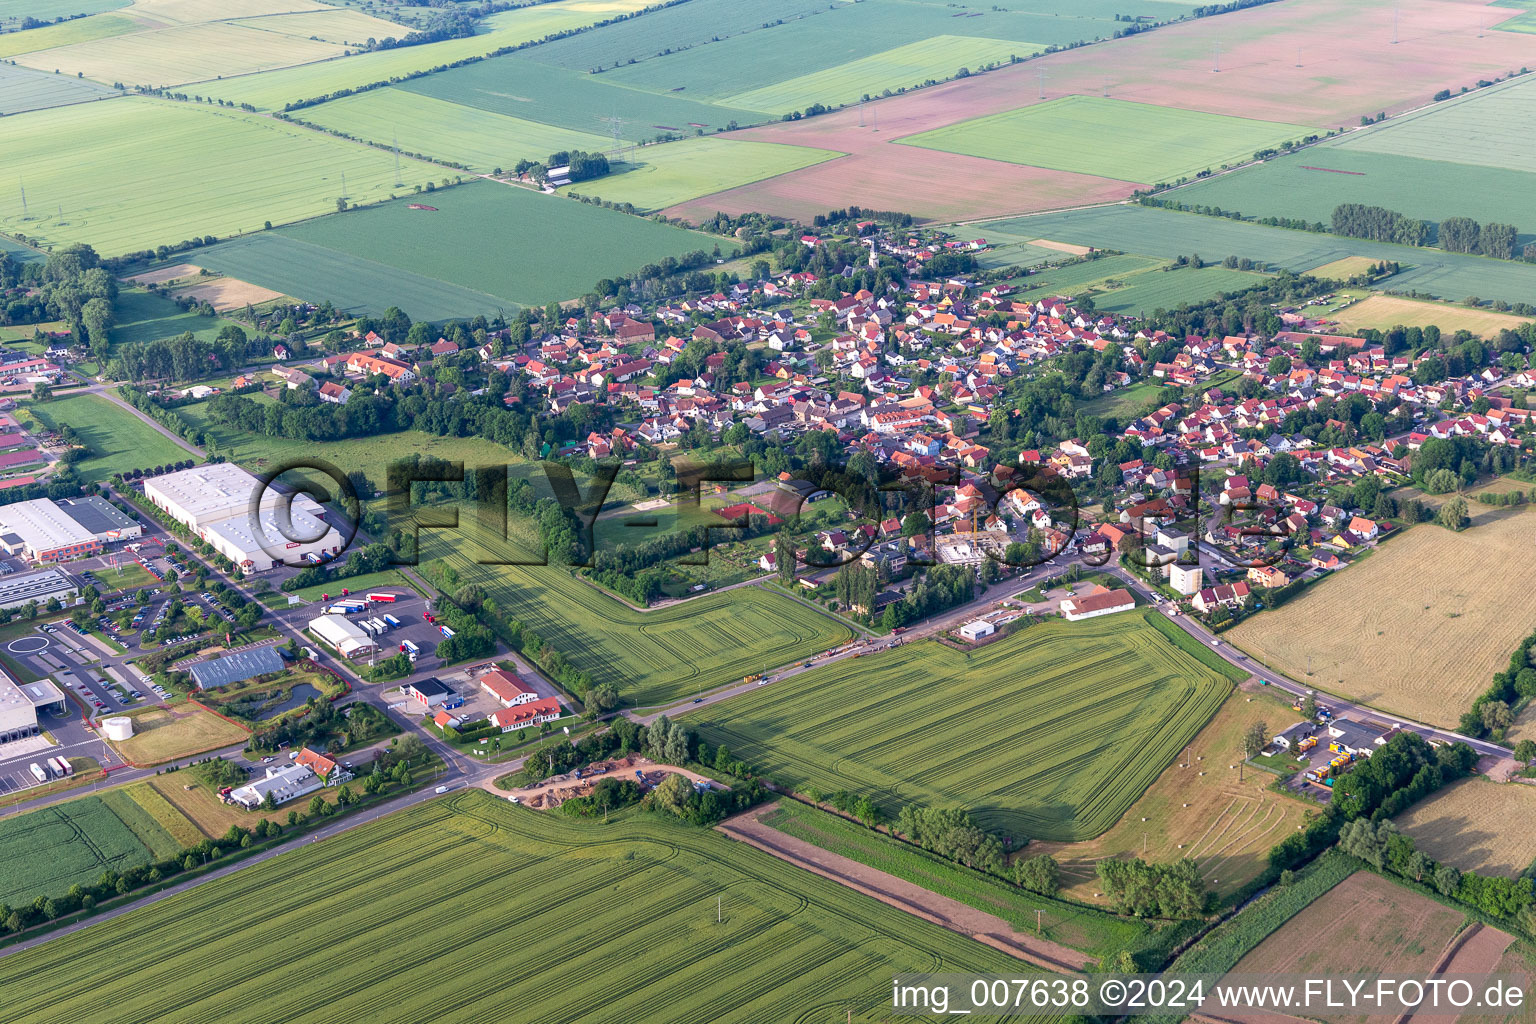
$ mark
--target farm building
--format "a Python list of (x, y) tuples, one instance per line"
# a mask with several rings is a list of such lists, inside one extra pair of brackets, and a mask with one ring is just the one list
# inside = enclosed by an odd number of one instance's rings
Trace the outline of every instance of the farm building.
[(492, 723), (503, 732), (509, 732), (561, 718), (562, 712), (558, 699), (550, 697), (499, 710), (489, 716)]
[(1200, 566), (1186, 566), (1175, 563), (1171, 563), (1167, 568), (1168, 577), (1171, 588), (1177, 592), (1186, 596), (1196, 594), (1202, 589), (1203, 571)]
[(333, 647), (345, 657), (352, 658), (371, 651), (376, 647), (373, 638), (358, 626), (341, 615), (326, 614), (310, 620), (307, 628), (320, 639)]
[(450, 709), (463, 705), (463, 698), (449, 686), (436, 678), (429, 678), (402, 686), (402, 692), (428, 709), (439, 707)]
[(513, 673), (497, 668), (480, 677), (481, 687), (504, 706), (508, 708), (536, 700), (538, 693)]
[(1061, 600), (1060, 609), (1064, 617), (1069, 621), (1078, 621), (1134, 608), (1135, 600), (1131, 592), (1098, 589), (1086, 595), (1072, 597)]
[(78, 585), (69, 574), (59, 568), (51, 568), (37, 572), (0, 577), (0, 608), (16, 608), (32, 602), (42, 605), (53, 597), (66, 604), (75, 599), (80, 591)]
[(211, 689), (267, 674), (283, 671), (285, 664), (275, 647), (271, 645), (244, 650), (199, 662), (187, 667), (200, 689)]
[(324, 787), (324, 783), (311, 767), (296, 763), (281, 765), (271, 765), (267, 767), (265, 777), (233, 790), (229, 795), (231, 800), (250, 810), (260, 806), (269, 793), (278, 805), (309, 795)]
[(972, 642), (994, 634), (996, 629), (991, 623), (983, 619), (978, 619), (962, 625), (959, 630), (959, 634), (965, 639)]
[(35, 562), (67, 560), (100, 551), (110, 542), (138, 538), (142, 528), (109, 502), (97, 495), (79, 498), (55, 501), (47, 498), (34, 499), (0, 507), (0, 546), (7, 554), (18, 555)]
[[(276, 490), (263, 491), (261, 482), (253, 475), (229, 463), (213, 463), (149, 479), (144, 482), (145, 496), (157, 507), (193, 531), (231, 561), (249, 571), (264, 571), (283, 563), (296, 564), (307, 557), (314, 559), (339, 553), (344, 541), (339, 533), (326, 523), (324, 509), (306, 494), (295, 495), (290, 505)], [(252, 504), (260, 493), (259, 513), (253, 517)]]

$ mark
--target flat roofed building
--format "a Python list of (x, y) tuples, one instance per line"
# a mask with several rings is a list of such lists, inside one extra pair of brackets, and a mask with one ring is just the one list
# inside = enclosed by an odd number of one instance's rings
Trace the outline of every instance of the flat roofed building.
[(79, 586), (68, 573), (58, 568), (52, 568), (30, 573), (0, 576), (0, 608), (11, 608), (20, 607), (30, 602), (44, 604), (51, 598), (57, 598), (62, 604), (72, 601), (78, 596)]
[(284, 671), (285, 663), (275, 647), (270, 645), (235, 652), (193, 664), (188, 669), (200, 689), (211, 689), (263, 675)]
[(280, 766), (273, 765), (267, 768), (265, 777), (231, 791), (230, 799), (249, 809), (254, 809), (262, 804), (268, 793), (272, 796), (275, 804), (281, 804), (306, 796), (323, 788), (325, 782), (307, 765), (292, 763)]
[(37, 706), (16, 681), (0, 670), (0, 752), (9, 744), (39, 735), (39, 730), (36, 711)]
[(0, 506), (0, 545), (7, 553), (40, 562), (72, 559), (100, 551), (108, 542), (140, 536), (141, 528), (109, 502), (97, 495), (86, 498), (55, 501), (46, 497)]
[(310, 620), (308, 627), (317, 637), (334, 648), (345, 657), (350, 658), (373, 651), (375, 644), (373, 638), (358, 626), (340, 614), (325, 614)]
[[(213, 463), (145, 480), (145, 496), (157, 507), (194, 532), (232, 562), (250, 571), (264, 571), (284, 562), (295, 562), (307, 556), (334, 555), (344, 543), (339, 532), (325, 522), (324, 508), (305, 494), (296, 494), (290, 503), (274, 488), (263, 492), (260, 479), (230, 463)], [(256, 523), (252, 520), (252, 501), (260, 491), (260, 508)]]

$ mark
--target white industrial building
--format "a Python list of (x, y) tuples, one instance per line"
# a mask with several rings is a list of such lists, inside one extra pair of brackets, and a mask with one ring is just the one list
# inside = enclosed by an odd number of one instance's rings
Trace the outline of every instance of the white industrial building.
[(281, 804), (306, 796), (323, 788), (324, 783), (309, 766), (300, 764), (268, 765), (265, 777), (233, 790), (229, 795), (230, 799), (250, 810), (260, 806), (268, 794), (272, 795), (274, 803)]
[(275, 488), (261, 493), (259, 514), (253, 516), (252, 502), (262, 486), (257, 477), (230, 463), (212, 463), (144, 480), (145, 497), (243, 569), (260, 572), (285, 562), (296, 563), (308, 556), (331, 556), (340, 552), (344, 538), (325, 521), (325, 510), (308, 495), (296, 494), (290, 504)]
[(109, 543), (137, 538), (143, 529), (120, 510), (102, 497), (94, 495), (80, 498), (55, 500), (42, 498), (0, 506), (0, 549), (11, 555), (19, 555), (36, 562), (65, 560), (85, 556), (101, 550)]
[(375, 640), (359, 626), (339, 614), (325, 614), (310, 620), (308, 627), (314, 635), (335, 649), (345, 657), (350, 658), (371, 652), (375, 646)]
[(17, 608), (32, 602), (42, 606), (51, 598), (56, 598), (62, 604), (67, 604), (78, 598), (79, 584), (66, 572), (56, 567), (36, 572), (0, 576), (0, 608)]
[(965, 639), (972, 642), (995, 634), (995, 628), (992, 623), (984, 619), (978, 619), (967, 623), (960, 627), (959, 634)]
[(46, 680), (28, 684), (20, 684), (4, 670), (0, 670), (0, 757), (8, 744), (38, 736), (40, 731), (36, 710), (41, 707), (56, 707), (63, 704), (65, 697), (55, 684)]

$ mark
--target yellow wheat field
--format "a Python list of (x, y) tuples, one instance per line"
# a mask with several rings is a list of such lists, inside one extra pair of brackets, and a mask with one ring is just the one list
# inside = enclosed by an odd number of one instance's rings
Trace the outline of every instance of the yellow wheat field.
[(1496, 784), (1480, 778), (1468, 778), (1452, 784), (1396, 819), (1401, 830), (1413, 838), (1418, 848), (1436, 860), (1466, 870), (1509, 876), (1517, 876), (1536, 860), (1536, 830), (1528, 826), (1536, 817), (1536, 786), (1514, 783)]
[(1294, 679), (1423, 722), (1451, 728), (1507, 662), (1510, 653), (1536, 625), (1529, 597), (1536, 584), (1536, 560), (1530, 556), (1536, 536), (1536, 515), (1525, 509), (1486, 510), (1476, 505), (1476, 525), (1458, 535), (1433, 524), (1422, 524), (1275, 611), (1264, 611), (1226, 634), (1231, 640), (1268, 665)]

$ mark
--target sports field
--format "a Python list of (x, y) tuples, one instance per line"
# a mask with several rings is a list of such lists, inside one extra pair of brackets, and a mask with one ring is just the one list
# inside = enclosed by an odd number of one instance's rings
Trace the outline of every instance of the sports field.
[(0, 63), (0, 115), (13, 114), (26, 111), (92, 100), (116, 95), (115, 91), (92, 81), (48, 73), (29, 68)]
[(260, 232), (196, 251), (199, 265), (281, 292), (317, 302), (328, 300), (337, 308), (356, 315), (381, 316), (389, 306), (398, 306), (415, 319), (440, 321), (479, 314), (493, 315), (499, 308), (510, 314), (519, 305), (471, 288), (461, 287), (427, 275), (335, 249), (296, 240), (276, 232)]
[(126, 760), (141, 766), (158, 764), (244, 742), (249, 734), (246, 730), (213, 714), (189, 704), (182, 704), (170, 710), (154, 707), (130, 714), (133, 721), (134, 734), (130, 739), (114, 744)]
[(763, 112), (712, 102), (688, 92), (647, 92), (612, 81), (614, 73), (593, 75), (540, 64), (518, 53), (463, 66), (398, 84), (399, 88), (505, 115), (527, 119), (570, 130), (603, 133), (609, 131), (613, 122), (599, 118), (619, 118), (621, 139), (638, 143), (666, 134), (692, 135), (698, 126), (713, 131), (733, 121), (746, 125), (763, 119)]
[[(118, 918), (0, 961), (0, 977), (12, 1014), (39, 1023), (88, 1019), (99, 1024), (184, 1018), (194, 1012), (222, 1018), (406, 1020), (429, 1014), (446, 1024), (505, 1018), (509, 1008), (536, 1004), (544, 1017), (597, 1024), (646, 1020), (777, 1021), (804, 1019), (812, 1006), (827, 1020), (877, 1021), (889, 1018), (890, 975), (919, 970), (1021, 975), (1034, 972), (1013, 958), (713, 833), (642, 815), (591, 825), (514, 807), (476, 790), (408, 809)], [(272, 985), (271, 977), (301, 975), (313, 967), (314, 949), (291, 938), (312, 929), (322, 919), (337, 984)], [(215, 986), (185, 983), (209, 962), (232, 963), (259, 948), (268, 975), (226, 978)], [(114, 999), (70, 982), (83, 962), (111, 963), (118, 988)], [(380, 928), (411, 939), (380, 956)], [(683, 983), (682, 977), (730, 978), (730, 985)], [(524, 936), (518, 957), (505, 956), (510, 934)], [(454, 913), (444, 914), (443, 893), (455, 892)], [(556, 964), (565, 982), (550, 984)], [(548, 928), (552, 914), (567, 924)]]
[(181, 847), (147, 810), (125, 792), (109, 791), (101, 796), (87, 796), (0, 820), (0, 904), (15, 906), (30, 902), (38, 895), (63, 895), (73, 884), (94, 881), (107, 869), (117, 870), (173, 855)]
[(1105, 857), (1140, 856), (1159, 863), (1194, 858), (1209, 888), (1223, 896), (1242, 887), (1266, 869), (1268, 851), (1303, 820), (1310, 805), (1270, 789), (1274, 776), (1252, 768), (1241, 783), (1233, 765), (1245, 731), (1252, 723), (1264, 721), (1272, 734), (1297, 721), (1297, 715), (1279, 701), (1241, 691), (1234, 692), (1211, 720), (1108, 832), (1088, 842), (1030, 845), (1029, 852), (1049, 853), (1060, 861), (1065, 895), (1090, 904), (1103, 901), (1094, 865)]
[(159, 432), (127, 408), (99, 395), (83, 394), (55, 398), (45, 402), (31, 402), (26, 407), (27, 413), (52, 430), (67, 423), (91, 450), (90, 456), (75, 464), (76, 471), (82, 480), (93, 482), (105, 479), (115, 471), (197, 458), (195, 454)]
[[(551, 126), (392, 87), (372, 90), (295, 112), (293, 117), (361, 139), (391, 146), (398, 144), (401, 151), (466, 165), (483, 173), (499, 168), (511, 169), (521, 158), (544, 162), (551, 153), (566, 149), (604, 152), (612, 146), (610, 139), (602, 135)], [(604, 126), (594, 121), (590, 130), (599, 130)]]
[(1251, 159), (1255, 151), (1316, 132), (1301, 125), (1246, 119), (1091, 96), (1073, 96), (978, 118), (900, 139), (903, 144), (1141, 183), (1170, 181), (1225, 164)]
[(1188, 204), (1216, 206), (1252, 217), (1283, 216), (1330, 225), (1333, 208), (1347, 202), (1381, 206), (1434, 224), (1450, 216), (1468, 216), (1481, 222), (1513, 223), (1519, 230), (1521, 244), (1536, 236), (1536, 173), (1361, 150), (1318, 147), (1282, 157), (1233, 173), (1208, 179), (1170, 193), (1170, 199)]
[(1536, 290), (1536, 265), (1445, 252), (1435, 249), (1391, 245), (1138, 206), (1115, 206), (967, 224), (965, 235), (985, 237), (995, 231), (1022, 238), (1044, 238), (1165, 257), (1198, 253), (1208, 261), (1235, 255), (1302, 272), (1349, 255), (1399, 262), (1407, 269), (1391, 278), (1391, 287), (1458, 299), (1471, 295), (1514, 302), (1527, 301)]
[[(354, 204), (388, 197), (396, 181), (393, 155), (241, 111), (128, 96), (107, 101), (31, 112), (6, 118), (6, 145), (0, 148), (0, 177), (26, 182), (28, 210), (14, 188), (0, 198), (0, 226), (54, 244), (87, 240), (106, 256), (209, 234), (223, 236), (260, 231), (265, 220), (277, 224), (334, 210), (344, 188)], [(403, 158), (404, 181), (420, 183), (442, 177), (442, 169)], [(208, 167), (239, 169), (237, 177), (194, 170)], [(99, 174), (102, 166), (113, 167), (113, 174)]]
[[(573, 298), (589, 290), (599, 278), (618, 276), (665, 257), (701, 250), (709, 254), (718, 244), (727, 253), (733, 248), (730, 241), (558, 197), (488, 181), (477, 181), (411, 199), (437, 208), (431, 211), (412, 210), (406, 200), (318, 219), (280, 230), (284, 237), (341, 253), (345, 257), (371, 259), (410, 273), (429, 266), (434, 276), (453, 284), (487, 293), (510, 303), (529, 305)], [(236, 273), (240, 277), (290, 294), (292, 290), (247, 273)], [(387, 304), (399, 304), (393, 296), (379, 296)], [(413, 243), (408, 247), (397, 244), (408, 237)]]
[(967, 807), (984, 826), (1022, 839), (1087, 840), (1108, 830), (1218, 708), (1232, 685), (1174, 647), (1137, 615), (1122, 615), (1081, 624), (1049, 620), (967, 654), (927, 641), (838, 663), (709, 708), (697, 716), (702, 732), (763, 772), (792, 785), (869, 794), (892, 814), (905, 802)]
[(795, 660), (815, 656), (852, 638), (851, 630), (833, 618), (782, 595), (757, 588), (738, 589), (640, 613), (555, 566), (480, 565), (475, 559), (487, 557), (487, 549), (471, 541), (469, 532), (422, 531), (422, 563), (443, 558), (458, 574), (461, 582), (482, 584), (506, 619), (519, 619), (595, 680), (617, 684), (626, 703), (644, 707), (671, 702)]
[(1515, 783), (1498, 784), (1476, 777), (1457, 781), (1418, 804), (1395, 819), (1401, 830), (1413, 838), (1417, 847), (1436, 860), (1464, 870), (1513, 877), (1524, 873), (1536, 860), (1536, 830), (1515, 825), (1536, 820), (1536, 788)]
[(1471, 503), (1483, 512), (1470, 529), (1456, 533), (1425, 523), (1390, 541), (1365, 560), (1317, 584), (1279, 608), (1252, 617), (1224, 635), (1264, 663), (1300, 682), (1437, 726), (1453, 727), (1531, 628), (1526, 618), (1508, 613), (1536, 584), (1536, 566), (1525, 556), (1534, 519), (1528, 510), (1492, 509)]
[(1370, 329), (1387, 330), (1395, 326), (1419, 326), (1438, 325), (1447, 336), (1464, 329), (1482, 338), (1495, 338), (1502, 329), (1516, 329), (1532, 319), (1492, 311), (1384, 295), (1372, 295), (1331, 316), (1347, 331)]
[(707, 137), (635, 149), (633, 164), (620, 165), (619, 172), (595, 181), (576, 183), (566, 189), (585, 195), (595, 195), (612, 202), (627, 202), (644, 211), (656, 210), (701, 196), (835, 158), (840, 154), (826, 150)]
[(1007, 63), (1013, 56), (1032, 56), (1045, 48), (1040, 44), (980, 38), (962, 35), (941, 35), (900, 46), (829, 68), (730, 96), (721, 101), (728, 105), (777, 113), (796, 112), (817, 103), (832, 106), (856, 102), (862, 97), (913, 88), (954, 76), (960, 67), (980, 69), (984, 65)]

